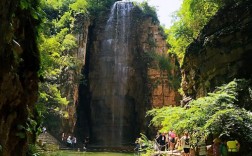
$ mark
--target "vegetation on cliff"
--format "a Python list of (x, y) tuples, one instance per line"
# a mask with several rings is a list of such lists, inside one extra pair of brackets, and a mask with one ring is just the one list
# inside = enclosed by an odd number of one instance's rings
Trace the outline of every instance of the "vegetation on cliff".
[(239, 2), (240, 0), (230, 0), (232, 1), (227, 0), (221, 1), (223, 0), (213, 0), (209, 1), (201, 0), (183, 0), (182, 6), (181, 7), (176, 13), (174, 16), (174, 23), (166, 32), (168, 35), (167, 41), (170, 46), (169, 52), (172, 53), (176, 53), (180, 60), (181, 65), (187, 46), (196, 39), (202, 29), (207, 23), (211, 18), (221, 7)]
[(170, 29), (169, 28), (166, 32), (168, 35), (167, 42), (169, 43), (170, 47), (169, 52), (175, 53), (182, 61), (185, 51), (186, 47), (195, 39), (199, 33), (199, 32), (208, 21), (211, 16), (213, 16), (220, 6), (218, 2), (218, 0), (213, 1), (193, 0), (184, 0), (180, 9), (175, 15), (174, 18), (176, 20)]
[[(40, 34), (39, 45), (41, 56), (41, 66), (40, 75), (42, 79), (43, 83), (40, 84), (40, 94), (39, 103), (38, 107), (40, 111), (45, 112), (53, 112), (58, 114), (64, 117), (68, 117), (67, 111), (62, 110), (62, 105), (65, 106), (69, 103), (69, 98), (67, 99), (62, 88), (69, 79), (70, 75), (66, 73), (73, 73), (81, 68), (80, 61), (72, 54), (78, 49), (77, 40), (75, 35), (81, 31), (81, 25), (83, 25), (78, 22), (88, 22), (88, 18), (95, 15), (95, 12), (108, 9), (115, 0), (100, 1), (82, 0), (71, 0), (73, 1), (63, 0), (59, 1), (55, 0), (49, 1), (41, 0), (40, 6), (44, 13), (43, 29)], [(73, 80), (77, 83), (79, 82), (78, 77), (77, 80)]]
[[(171, 47), (170, 52), (177, 54), (180, 58), (181, 65), (183, 65), (183, 60), (187, 60), (187, 64), (184, 63), (185, 72), (182, 68), (183, 75), (188, 81), (184, 81), (185, 86), (191, 86), (190, 90), (195, 90), (195, 94), (204, 92), (199, 87), (209, 87), (211, 84), (211, 91), (215, 89), (213, 93), (209, 93), (206, 97), (202, 97), (190, 102), (186, 107), (165, 107), (150, 110), (147, 114), (152, 117), (151, 125), (153, 125), (162, 131), (167, 131), (173, 128), (179, 135), (188, 130), (192, 136), (192, 145), (197, 142), (199, 138), (206, 139), (210, 145), (215, 137), (219, 137), (222, 139), (231, 140), (236, 139), (241, 143), (240, 155), (251, 155), (251, 148), (246, 145), (251, 144), (252, 120), (251, 103), (252, 99), (251, 88), (251, 74), (246, 67), (251, 64), (247, 62), (251, 56), (247, 54), (252, 48), (243, 49), (247, 46), (252, 44), (250, 42), (251, 34), (247, 35), (251, 21), (251, 2), (243, 0), (225, 1), (216, 1), (184, 0), (183, 4), (177, 15), (177, 20), (171, 28), (167, 30), (168, 36), (167, 40)], [(223, 65), (212, 56), (217, 55), (220, 60), (226, 60), (225, 64), (237, 64), (243, 64), (240, 66), (228, 66), (220, 67)], [(220, 85), (238, 77), (247, 79), (249, 80), (237, 79), (216, 89), (216, 84)], [(193, 57), (183, 59), (186, 48), (189, 55), (193, 53)], [(242, 40), (246, 44), (234, 44)], [(215, 45), (205, 46), (209, 43), (219, 43)], [(228, 69), (239, 70), (239, 72), (233, 72)], [(226, 43), (222, 42), (229, 37), (230, 39)], [(224, 52), (229, 59), (223, 57)], [(208, 71), (213, 70), (208, 72), (202, 68), (208, 68)], [(238, 47), (242, 50), (234, 51)], [(215, 49), (210, 52), (206, 50), (211, 49)], [(192, 46), (188, 47), (191, 42), (193, 42)], [(219, 11), (219, 7), (225, 7)], [(222, 49), (228, 49), (226, 53)], [(206, 61), (212, 62), (206, 65)], [(233, 73), (230, 77), (227, 73)], [(193, 94), (185, 94), (193, 97)], [(202, 43), (201, 47), (196, 44)], [(236, 60), (238, 55), (242, 56)], [(236, 37), (240, 33), (243, 35)], [(220, 68), (215, 70), (216, 66)], [(216, 10), (218, 12), (215, 16)], [(238, 20), (234, 17), (240, 18)]]
[[(5, 69), (14, 71), (18, 74), (12, 74), (16, 81), (18, 79), (25, 81), (17, 84), (32, 87), (28, 80), (33, 80), (37, 82), (37, 75), (29, 76), (37, 72), (39, 65), (38, 52), (35, 41), (37, 33), (33, 26), (38, 25), (42, 12), (45, 17), (38, 40), (41, 60), (41, 67), (39, 74), (42, 82), (39, 88), (39, 99), (37, 107), (39, 113), (35, 114), (32, 103), (36, 98), (33, 92), (33, 99), (27, 102), (30, 108), (22, 108), (21, 114), (10, 115), (15, 124), (19, 124), (14, 131), (15, 137), (7, 140), (5, 145), (2, 140), (0, 144), (7, 156), (9, 153), (7, 143), (11, 145), (16, 144), (13, 148), (23, 153), (24, 142), (12, 141), (17, 138), (24, 139), (29, 135), (39, 132), (39, 117), (40, 113), (55, 113), (63, 117), (68, 117), (68, 113), (61, 108), (71, 102), (65, 93), (63, 87), (69, 80), (68, 73), (73, 73), (81, 67), (79, 60), (72, 54), (78, 47), (75, 34), (80, 32), (81, 27), (78, 23), (79, 17), (83, 20), (95, 19), (97, 14), (101, 14), (108, 11), (115, 0), (53, 0), (49, 1), (45, 0), (41, 0), (40, 7), (43, 11), (37, 12), (37, 1), (23, 0), (15, 2), (19, 11), (7, 13), (13, 16), (5, 18), (11, 18), (0, 27), (1, 32), (5, 38), (0, 40), (1, 46), (4, 45), (1, 49), (0, 55), (6, 63), (1, 62), (1, 70), (0, 74), (6, 74)], [(157, 127), (162, 127), (161, 131), (172, 128), (180, 133), (188, 129), (195, 137), (202, 136), (206, 138), (211, 135), (218, 136), (226, 136), (239, 140), (243, 147), (247, 144), (252, 143), (251, 127), (252, 119), (251, 111), (249, 106), (243, 106), (238, 103), (241, 91), (245, 91), (247, 96), (251, 101), (251, 88), (248, 88), (248, 82), (243, 80), (235, 80), (226, 85), (220, 86), (214, 93), (209, 93), (207, 97), (200, 98), (191, 102), (187, 108), (177, 107), (164, 107), (160, 109), (154, 109), (148, 112), (148, 115), (153, 117), (152, 124)], [(174, 53), (182, 60), (187, 46), (196, 39), (201, 30), (218, 9), (223, 6), (238, 2), (240, 0), (227, 1), (214, 0), (210, 1), (196, 0), (184, 0), (182, 7), (175, 16), (176, 20), (173, 26), (167, 31), (168, 37), (167, 41), (170, 46), (169, 52)], [(153, 22), (159, 24), (154, 7), (149, 7), (145, 1), (139, 5), (145, 15), (152, 18)], [(169, 58), (164, 56), (151, 56), (157, 60), (162, 71), (170, 71), (172, 67)], [(5, 109), (1, 111), (18, 109), (1, 103)], [(175, 79), (171, 85), (178, 87), (178, 83)], [(19, 105), (20, 101), (13, 103), (13, 105)], [(3, 113), (6, 117), (4, 118), (9, 118), (9, 114)], [(154, 40), (150, 45), (156, 46)], [(24, 118), (17, 121), (18, 116)], [(17, 147), (20, 145), (23, 147), (18, 150)], [(78, 77), (74, 82), (79, 83)], [(23, 35), (29, 39), (26, 41)], [(29, 93), (32, 91), (23, 89)], [(26, 23), (31, 24), (28, 28)], [(23, 30), (21, 31), (14, 31), (17, 29)], [(252, 150), (250, 148), (241, 150)], [(12, 25), (3, 25), (7, 23)], [(18, 48), (21, 44), (21, 50)]]
[(45, 17), (43, 25), (43, 29), (40, 35), (39, 46), (41, 57), (41, 67), (40, 74), (43, 79), (43, 83), (40, 84), (40, 94), (38, 107), (40, 111), (47, 112), (55, 112), (67, 118), (67, 112), (60, 110), (60, 105), (66, 105), (70, 102), (66, 98), (61, 91), (61, 88), (68, 78), (66, 73), (70, 70), (74, 71), (78, 66), (78, 62), (77, 58), (73, 57), (72, 53), (77, 47), (77, 41), (73, 33), (74, 29), (75, 16), (78, 14), (86, 14), (86, 2), (77, 0), (75, 1), (51, 1), (41, 0), (41, 7), (44, 13)]
[(171, 129), (175, 130), (177, 134), (183, 134), (184, 131), (189, 131), (192, 136), (192, 143), (195, 144), (198, 138), (206, 139), (210, 137), (227, 137), (224, 139), (235, 139), (239, 141), (241, 145), (241, 151), (245, 153), (251, 150), (245, 145), (251, 144), (252, 136), (251, 134), (252, 130), (252, 113), (250, 110), (244, 109), (242, 104), (239, 103), (240, 94), (246, 92), (250, 94), (250, 99), (246, 100), (252, 100), (251, 96), (251, 90), (248, 86), (249, 82), (245, 80), (236, 80), (217, 88), (213, 93), (209, 93), (208, 96), (200, 98), (196, 100), (192, 101), (185, 107), (166, 107), (154, 109), (150, 110), (147, 114), (148, 116), (152, 116), (151, 124), (157, 127), (161, 128), (160, 131), (168, 131)]

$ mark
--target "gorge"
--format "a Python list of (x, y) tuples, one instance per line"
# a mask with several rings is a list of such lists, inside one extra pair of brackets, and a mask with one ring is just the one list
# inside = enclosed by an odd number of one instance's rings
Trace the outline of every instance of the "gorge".
[(130, 46), (131, 38), (130, 40), (131, 30), (131, 10), (133, 6), (132, 2), (116, 2), (113, 6), (104, 30), (101, 30), (101, 34), (99, 34), (99, 39), (92, 44), (99, 49), (92, 49), (90, 56), (89, 82), (91, 95), (90, 104), (90, 129), (91, 141), (98, 146), (121, 146), (130, 142), (134, 132), (135, 119), (134, 115), (135, 113), (134, 102), (129, 94), (130, 90), (129, 85), (131, 79), (134, 72), (132, 65), (132, 49)]
[[(241, 127), (235, 129), (232, 134), (246, 138), (240, 141), (244, 153), (248, 153), (251, 148), (245, 148), (249, 141), (251, 126), (250, 121), (252, 96), (251, 85), (252, 73), (251, 66), (252, 34), (250, 29), (252, 21), (252, 0), (238, 0), (228, 1), (204, 26), (198, 35), (187, 48), (182, 60), (179, 65), (176, 55), (169, 50), (173, 47), (167, 41), (169, 31), (165, 32), (159, 24), (156, 14), (146, 3), (140, 5), (126, 0), (121, 1), (107, 0), (93, 0), (71, 2), (67, 0), (57, 1), (43, 1), (43, 5), (35, 1), (31, 5), (29, 0), (5, 0), (0, 2), (0, 60), (0, 156), (26, 155), (36, 142), (36, 137), (40, 132), (42, 126), (46, 126), (48, 132), (64, 144), (61, 133), (77, 137), (78, 147), (82, 147), (85, 138), (89, 137), (91, 147), (100, 148), (119, 148), (132, 146), (136, 138), (142, 133), (153, 138), (158, 128), (149, 127), (150, 119), (145, 113), (153, 108), (163, 108), (163, 106), (187, 106), (178, 108), (182, 110), (189, 108), (188, 101), (203, 97), (219, 89), (215, 88), (236, 79), (246, 79), (245, 88), (238, 88), (230, 104), (235, 111), (230, 111), (230, 114), (238, 110), (244, 110), (236, 114)], [(229, 115), (220, 110), (224, 117), (221, 124), (216, 124), (216, 127), (225, 125)], [(47, 14), (46, 20), (41, 19), (39, 10)], [(185, 29), (180, 29), (179, 33), (184, 33)], [(42, 26), (38, 27), (41, 22), (44, 22)], [(232, 117), (228, 122), (233, 123)], [(40, 27), (45, 28), (42, 33)], [(229, 100), (224, 99), (221, 104)], [(239, 118), (248, 115), (248, 118)], [(248, 113), (240, 114), (246, 110)], [(205, 105), (204, 98), (201, 102)], [(220, 103), (214, 103), (216, 107)], [(163, 116), (169, 116), (169, 112)], [(184, 98), (181, 104), (182, 95)], [(228, 124), (234, 127), (237, 125)], [(183, 115), (184, 112), (177, 113)]]
[[(81, 137), (90, 136), (94, 142), (91, 143), (96, 146), (111, 146), (109, 147), (128, 145), (133, 142), (140, 132), (149, 133), (147, 130), (148, 121), (145, 117), (145, 112), (152, 107), (160, 107), (168, 105), (179, 105), (180, 98), (176, 90), (170, 84), (165, 72), (161, 70), (157, 60), (153, 61), (148, 57), (154, 53), (162, 56), (167, 51), (167, 47), (157, 25), (153, 22), (151, 17), (141, 16), (141, 10), (134, 6), (129, 2), (116, 2), (111, 12), (110, 17), (98, 20), (95, 26), (91, 28), (90, 45), (87, 52), (88, 56), (88, 63), (85, 74), (88, 78), (89, 86), (84, 89), (80, 89), (80, 104), (78, 109), (77, 132)], [(246, 33), (250, 24), (250, 20), (251, 6), (248, 1), (236, 6), (224, 8), (217, 13), (204, 28), (197, 40), (188, 47), (181, 69), (182, 73), (182, 89), (186, 96), (192, 97), (193, 99), (204, 96), (210, 91), (214, 90), (216, 86), (230, 81), (235, 78), (251, 78), (251, 73), (248, 69), (249, 47), (250, 49), (250, 33)], [(174, 78), (180, 81), (178, 70), (172, 69)], [(227, 48), (230, 42), (238, 47), (231, 47)], [(228, 18), (233, 16), (237, 17), (244, 17), (240, 19)], [(176, 61), (171, 59), (171, 62), (174, 66)], [(249, 108), (249, 102), (246, 102), (246, 107)], [(238, 10), (247, 10), (243, 13)], [(80, 121), (86, 121), (81, 124)], [(110, 138), (116, 138), (116, 141)]]
[[(84, 74), (87, 79), (88, 86), (82, 85), (80, 88), (80, 99), (77, 111), (78, 116), (76, 130), (77, 134), (82, 138), (89, 136), (92, 146), (107, 147), (119, 147), (132, 145), (135, 139), (141, 132), (145, 132), (148, 122), (145, 118), (145, 111), (153, 105), (164, 105), (172, 104), (176, 105), (178, 102), (175, 98), (175, 91), (168, 86), (167, 82), (162, 84), (157, 82), (155, 88), (153, 82), (163, 80), (165, 74), (161, 75), (157, 68), (158, 64), (152, 61), (153, 65), (148, 67), (146, 63), (152, 63), (143, 59), (150, 59), (147, 55), (152, 51), (159, 55), (164, 54), (167, 48), (165, 41), (161, 34), (157, 25), (153, 24), (150, 17), (145, 17), (141, 10), (128, 1), (118, 1), (113, 6), (110, 14), (108, 18), (97, 20), (95, 25), (90, 31), (90, 47), (87, 48), (87, 53), (86, 64), (84, 68)], [(158, 44), (151, 47), (148, 40), (152, 40)], [(170, 96), (170, 99), (162, 100), (164, 96)], [(159, 100), (155, 101), (156, 96), (160, 96)], [(152, 86), (154, 89), (149, 91)], [(169, 104), (167, 100), (171, 101)]]

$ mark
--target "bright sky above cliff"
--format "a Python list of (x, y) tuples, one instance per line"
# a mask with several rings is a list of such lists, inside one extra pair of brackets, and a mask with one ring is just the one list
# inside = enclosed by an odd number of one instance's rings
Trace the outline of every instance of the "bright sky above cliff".
[[(155, 6), (157, 10), (158, 17), (161, 24), (161, 25), (165, 25), (166, 28), (168, 28), (172, 25), (171, 24), (172, 17), (171, 17), (173, 12), (177, 11), (180, 7), (182, 3), (182, 0), (148, 0), (148, 2), (151, 6)], [(145, 0), (132, 0), (138, 2), (142, 2)]]

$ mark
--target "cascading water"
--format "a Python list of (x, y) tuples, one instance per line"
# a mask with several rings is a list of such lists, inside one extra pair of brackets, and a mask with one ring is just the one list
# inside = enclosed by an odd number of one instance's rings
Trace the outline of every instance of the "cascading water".
[(99, 39), (98, 47), (100, 47), (96, 52), (96, 56), (91, 56), (95, 62), (93, 67), (91, 67), (89, 76), (90, 82), (91, 100), (90, 104), (91, 112), (91, 128), (90, 132), (93, 145), (107, 147), (119, 147), (123, 146), (131, 141), (134, 131), (134, 117), (131, 115), (134, 114), (134, 107), (131, 102), (127, 100), (128, 88), (127, 88), (131, 75), (134, 71), (131, 65), (132, 60), (131, 53), (130, 41), (131, 29), (131, 11), (133, 7), (133, 3), (128, 1), (118, 1), (113, 6), (108, 20), (107, 21), (105, 29), (101, 34), (101, 39)]

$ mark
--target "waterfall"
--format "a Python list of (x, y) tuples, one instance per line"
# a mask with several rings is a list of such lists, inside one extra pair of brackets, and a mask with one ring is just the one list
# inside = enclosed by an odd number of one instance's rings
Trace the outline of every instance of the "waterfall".
[(98, 44), (100, 48), (98, 50), (95, 58), (96, 64), (94, 68), (90, 73), (90, 89), (92, 92), (92, 98), (90, 106), (91, 108), (91, 122), (92, 120), (91, 134), (95, 144), (98, 146), (103, 146), (112, 147), (122, 146), (129, 143), (129, 138), (127, 133), (132, 133), (132, 117), (125, 114), (132, 114), (130, 107), (132, 107), (126, 98), (128, 90), (127, 88), (131, 74), (133, 69), (129, 63), (132, 62), (130, 45), (131, 25), (131, 11), (133, 7), (133, 3), (128, 1), (118, 1), (113, 5), (103, 33), (101, 33), (101, 38)]

